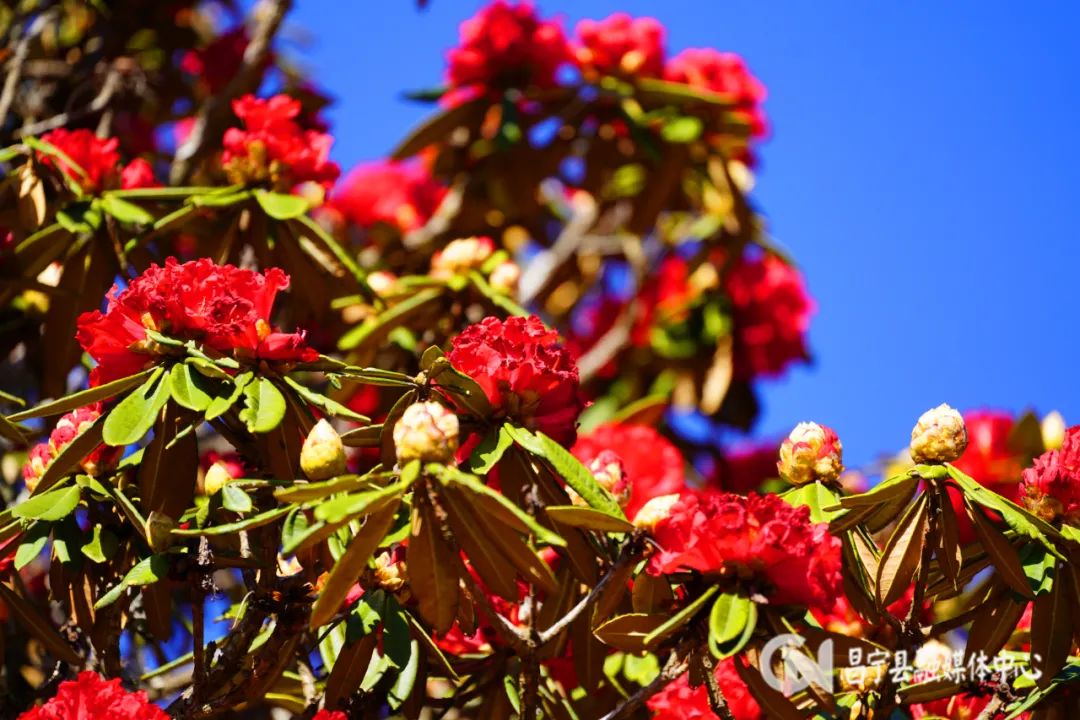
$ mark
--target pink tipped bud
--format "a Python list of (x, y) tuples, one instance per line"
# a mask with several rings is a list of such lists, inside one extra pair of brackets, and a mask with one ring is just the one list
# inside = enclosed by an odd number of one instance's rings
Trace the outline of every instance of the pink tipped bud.
[(678, 502), (680, 495), (676, 493), (652, 498), (643, 505), (634, 518), (633, 523), (636, 528), (653, 533), (658, 523), (666, 519), (670, 516), (673, 506)]
[(836, 433), (829, 427), (811, 422), (804, 422), (798, 424), (783, 442), (780, 448), (777, 466), (780, 476), (792, 485), (804, 485), (815, 481), (832, 482), (838, 479), (843, 470), (842, 457), (842, 445)]
[(962, 455), (968, 443), (966, 427), (962, 415), (946, 404), (942, 404), (937, 407), (927, 411), (920, 417), (911, 434), (910, 452), (914, 463), (941, 463), (954, 461)]
[[(598, 483), (602, 487), (612, 495), (621, 507), (625, 508), (629, 502), (631, 494), (631, 484), (625, 473), (623, 464), (619, 456), (613, 450), (602, 450), (588, 466)], [(567, 492), (573, 504), (583, 506), (588, 504), (571, 488), (567, 486)]]
[(494, 253), (494, 245), (491, 239), (487, 237), (470, 237), (452, 241), (444, 249), (433, 256), (431, 263), (431, 277), (445, 279), (472, 269), (477, 269)]
[(338, 433), (326, 419), (321, 419), (310, 431), (302, 446), (300, 458), (301, 469), (308, 478), (313, 481), (325, 480), (346, 473), (346, 458), (343, 443)]
[(455, 414), (440, 403), (434, 402), (417, 402), (407, 408), (395, 426), (393, 432), (398, 462), (402, 466), (411, 461), (418, 459), (423, 462), (452, 463), (458, 448), (459, 434), (459, 421)]

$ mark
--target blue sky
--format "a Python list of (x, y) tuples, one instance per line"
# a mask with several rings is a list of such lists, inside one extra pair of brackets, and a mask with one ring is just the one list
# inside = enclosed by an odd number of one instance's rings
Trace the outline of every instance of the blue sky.
[[(781, 434), (799, 420), (814, 419), (834, 426), (843, 440), (849, 466), (903, 446), (919, 413), (943, 401), (960, 408), (1060, 409), (1068, 422), (1080, 422), (1080, 385), (1074, 375), (1080, 359), (1080, 338), (1069, 316), (1080, 274), (1080, 254), (1075, 244), (1080, 185), (1080, 52), (1075, 37), (1080, 5), (1066, 2), (824, 2), (553, 0), (538, 3), (543, 13), (563, 16), (569, 29), (580, 17), (603, 17), (617, 10), (658, 17), (667, 27), (669, 50), (706, 45), (741, 53), (770, 90), (766, 109), (773, 125), (754, 196), (769, 220), (771, 231), (799, 260), (820, 309), (810, 336), (816, 363), (764, 388), (765, 409), (757, 433)], [(379, 2), (301, 2), (292, 16), (292, 36), (308, 40), (300, 54), (318, 82), (338, 98), (329, 115), (336, 131), (335, 158), (345, 167), (384, 155), (429, 109), (400, 99), (402, 91), (439, 85), (444, 50), (456, 42), (458, 23), (483, 3), (436, 0), (422, 13), (408, 0)]]

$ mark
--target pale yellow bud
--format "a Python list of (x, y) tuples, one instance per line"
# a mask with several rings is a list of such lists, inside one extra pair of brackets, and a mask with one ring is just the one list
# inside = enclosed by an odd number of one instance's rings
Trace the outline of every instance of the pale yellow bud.
[(1059, 449), (1062, 445), (1064, 441), (1066, 426), (1063, 416), (1057, 411), (1052, 411), (1043, 418), (1041, 425), (1041, 432), (1045, 451)]
[(652, 533), (655, 529), (657, 524), (669, 516), (673, 507), (681, 496), (677, 493), (652, 498), (644, 504), (634, 517), (633, 523), (636, 528)]
[(472, 269), (477, 269), (494, 253), (494, 245), (490, 238), (484, 237), (469, 237), (455, 240), (449, 243), (444, 249), (433, 256), (431, 263), (431, 276), (445, 279)]
[(920, 417), (911, 434), (910, 450), (913, 462), (918, 464), (927, 463), (941, 463), (954, 461), (962, 455), (968, 443), (967, 433), (963, 418), (960, 413), (946, 404), (941, 405), (926, 412)]
[(369, 274), (366, 278), (369, 287), (376, 293), (380, 295), (386, 295), (392, 293), (396, 288), (398, 280), (394, 274), (386, 271), (376, 271)]
[(521, 274), (521, 270), (515, 262), (511, 261), (505, 261), (496, 266), (491, 273), (489, 280), (490, 285), (495, 289), (505, 294), (510, 295), (515, 293), (517, 289)]
[(375, 558), (375, 576), (380, 587), (388, 592), (395, 593), (399, 592), (408, 582), (407, 566), (404, 560), (396, 557), (391, 552), (384, 552)]
[(344, 474), (346, 470), (346, 457), (342, 441), (338, 433), (326, 419), (321, 419), (310, 431), (302, 446), (300, 458), (301, 469), (308, 478), (313, 481), (324, 480)]
[(166, 552), (173, 543), (172, 531), (176, 526), (176, 522), (166, 514), (156, 511), (152, 511), (147, 518), (145, 528), (147, 540), (152, 551), (156, 553)]
[(913, 666), (920, 679), (916, 681), (926, 681), (946, 675), (952, 666), (954, 654), (953, 649), (945, 643), (931, 638), (918, 648), (914, 657)]
[(211, 496), (217, 493), (228, 483), (233, 479), (225, 464), (218, 460), (210, 466), (206, 472), (203, 482), (203, 488), (205, 496)]
[(414, 403), (407, 408), (394, 427), (393, 436), (399, 465), (403, 466), (410, 461), (418, 459), (423, 462), (452, 463), (458, 447), (459, 435), (459, 423), (457, 415), (439, 403), (431, 401)]
[(779, 453), (778, 470), (781, 477), (793, 485), (801, 485), (819, 480), (823, 482), (834, 482), (843, 470), (841, 442), (832, 429), (814, 422), (803, 422), (796, 426), (782, 444)]

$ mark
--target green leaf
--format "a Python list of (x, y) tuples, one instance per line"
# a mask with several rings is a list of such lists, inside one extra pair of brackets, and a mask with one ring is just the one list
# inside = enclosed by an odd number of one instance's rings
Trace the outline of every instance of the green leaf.
[(293, 509), (290, 505), (272, 509), (243, 520), (220, 525), (202, 528), (176, 529), (172, 530), (172, 535), (180, 537), (219, 536), (232, 534), (249, 530), (269, 524), (288, 514)]
[(505, 430), (505, 425), (498, 428), (490, 430), (483, 438), (468, 458), (468, 470), (477, 475), (487, 475), (503, 456), (505, 451), (514, 443), (510, 433)]
[(407, 488), (407, 484), (399, 482), (386, 487), (374, 490), (346, 495), (321, 503), (316, 506), (314, 513), (316, 519), (331, 523), (336, 523), (355, 518), (377, 511), (397, 501), (400, 496)]
[(250, 371), (238, 375), (232, 380), (232, 384), (224, 386), (229, 390), (227, 394), (215, 396), (206, 409), (205, 414), (206, 421), (212, 420), (228, 411), (237, 401), (241, 395), (251, 382), (254, 376)]
[(805, 506), (809, 507), (811, 520), (816, 523), (830, 521), (836, 516), (841, 515), (844, 511), (839, 509), (829, 510), (824, 508), (835, 508), (840, 496), (834, 491), (817, 480), (782, 493), (780, 497), (794, 507)]
[(391, 710), (398, 710), (409, 696), (412, 691), (416, 681), (420, 655), (418, 642), (414, 639), (409, 642), (409, 654), (407, 662), (399, 671), (395, 680), (388, 693), (387, 702)]
[(156, 367), (105, 384), (72, 394), (9, 416), (8, 420), (15, 422), (38, 417), (46, 417), (58, 415), (80, 408), (98, 401), (108, 399), (125, 391), (143, 382), (151, 375), (157, 371)]
[(292, 509), (286, 517), (282, 527), (282, 540), (283, 554), (289, 554), (287, 548), (291, 549), (301, 542), (308, 532), (310, 527), (306, 512), (300, 508), (297, 507)]
[(215, 192), (191, 196), (190, 203), (197, 207), (229, 207), (243, 202), (249, 199), (252, 195), (251, 191), (246, 190), (234, 191), (226, 192)]
[(118, 584), (98, 599), (94, 606), (95, 609), (100, 609), (114, 603), (129, 587), (139, 587), (152, 584), (166, 577), (169, 569), (169, 560), (166, 554), (156, 554), (142, 560), (132, 568)]
[(369, 475), (362, 476), (354, 475), (342, 475), (325, 481), (315, 482), (297, 483), (287, 487), (278, 488), (274, 492), (274, 497), (283, 502), (308, 502), (323, 499), (337, 493), (347, 493), (365, 489), (371, 489), (374, 484), (374, 479)]
[(712, 585), (699, 596), (661, 625), (650, 632), (643, 640), (646, 648), (689, 622), (713, 596), (719, 592), (718, 586)]
[(966, 496), (981, 506), (997, 511), (1002, 517), (1006, 524), (1020, 535), (1037, 541), (1052, 554), (1060, 559), (1065, 559), (1050, 540), (1061, 539), (1061, 532), (1045, 521), (1005, 498), (984, 487), (952, 465), (946, 465), (948, 474), (960, 487)]
[(170, 392), (173, 399), (181, 406), (195, 411), (202, 412), (208, 408), (213, 398), (206, 388), (210, 388), (209, 381), (202, 373), (193, 370), (192, 366), (187, 363), (179, 363), (172, 368), (169, 375)]
[(306, 199), (296, 195), (272, 192), (261, 189), (257, 189), (253, 191), (257, 202), (267, 215), (277, 220), (287, 220), (299, 217), (307, 212), (310, 206)]
[(106, 193), (101, 200), (101, 206), (104, 211), (121, 222), (131, 224), (148, 225), (154, 222), (154, 218), (152, 214), (135, 204), (123, 199), (111, 193)]
[(222, 502), (222, 506), (226, 509), (238, 513), (243, 513), (250, 512), (254, 507), (251, 497), (243, 490), (232, 483), (227, 483), (221, 488)]
[(81, 495), (81, 488), (76, 485), (66, 487), (35, 496), (12, 508), (12, 515), (19, 518), (40, 520), (52, 522), (62, 519), (72, 513), (78, 505)]
[(626, 520), (614, 517), (606, 513), (592, 508), (575, 505), (566, 505), (562, 506), (545, 506), (544, 511), (551, 519), (564, 525), (602, 532), (628, 533), (634, 531), (634, 526)]
[(284, 397), (272, 382), (265, 378), (257, 378), (243, 390), (245, 401), (245, 407), (239, 414), (240, 419), (245, 422), (249, 431), (255, 433), (266, 433), (276, 428), (284, 417), (286, 406)]
[(709, 626), (710, 630), (709, 641), (710, 650), (719, 660), (738, 653), (749, 640), (757, 621), (757, 606), (749, 597), (724, 592), (716, 600), (710, 613)]
[(1020, 559), (1024, 573), (1028, 580), (1034, 593), (1038, 596), (1050, 592), (1054, 580), (1057, 561), (1055, 557), (1046, 551), (1041, 545), (1033, 544), (1027, 544), (1020, 553)]
[(360, 423), (370, 423), (370, 418), (359, 414), (350, 409), (346, 406), (332, 399), (310, 389), (286, 376), (283, 380), (292, 388), (307, 402), (333, 417)]
[(74, 234), (88, 234), (94, 232), (100, 227), (102, 219), (102, 212), (93, 201), (77, 201), (69, 204), (57, 212), (56, 219), (63, 228)]
[(664, 124), (661, 130), (661, 134), (664, 140), (673, 143), (687, 143), (695, 141), (700, 137), (703, 127), (703, 123), (699, 118), (691, 116), (681, 116), (672, 119)]
[(157, 368), (146, 382), (119, 402), (108, 415), (103, 428), (103, 441), (110, 446), (124, 446), (138, 441), (149, 431), (169, 397), (169, 384), (161, 379), (163, 368)]
[(626, 520), (625, 515), (618, 503), (596, 480), (592, 473), (575, 457), (558, 443), (541, 432), (532, 433), (527, 430), (507, 424), (505, 425), (513, 440), (525, 450), (549, 462), (557, 474), (591, 507), (619, 519)]
[(91, 539), (80, 548), (83, 555), (95, 563), (100, 564), (107, 562), (114, 556), (118, 548), (118, 539), (113, 533), (99, 525), (94, 525)]
[(14, 563), (16, 570), (20, 570), (40, 556), (49, 538), (51, 530), (51, 525), (44, 522), (35, 522), (24, 534), (15, 554)]
[(521, 306), (505, 293), (492, 287), (486, 278), (476, 271), (471, 271), (468, 276), (469, 280), (475, 289), (495, 306), (510, 316), (526, 317), (530, 315), (529, 311)]
[(436, 287), (419, 291), (375, 317), (353, 327), (338, 340), (338, 348), (342, 350), (350, 350), (359, 346), (370, 338), (376, 338), (384, 335), (394, 328), (403, 324), (413, 315), (417, 313), (427, 305), (440, 299), (443, 294), (443, 289)]
[(432, 366), (435, 361), (445, 356), (441, 348), (437, 345), (431, 345), (422, 354), (420, 362), (420, 369), (426, 373)]

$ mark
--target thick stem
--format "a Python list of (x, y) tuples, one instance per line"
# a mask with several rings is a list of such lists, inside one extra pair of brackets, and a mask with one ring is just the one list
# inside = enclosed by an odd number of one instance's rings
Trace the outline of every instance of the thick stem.
[(715, 675), (716, 664), (708, 649), (700, 646), (696, 651), (698, 657), (705, 670), (705, 678), (710, 707), (717, 716), (723, 720), (736, 720), (720, 688)]

